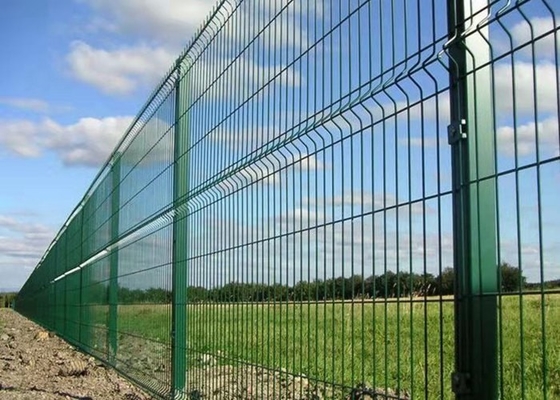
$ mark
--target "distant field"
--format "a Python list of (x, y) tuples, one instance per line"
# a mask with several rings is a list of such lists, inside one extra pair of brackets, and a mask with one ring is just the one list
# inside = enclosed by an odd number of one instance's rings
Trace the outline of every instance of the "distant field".
[[(229, 365), (245, 362), (305, 375), (310, 378), (352, 387), (364, 382), (368, 386), (406, 390), (414, 398), (451, 398), (450, 377), (454, 367), (454, 338), (453, 299), (448, 297), (438, 301), (422, 301), (338, 303), (218, 304), (197, 304), (188, 306), (188, 346), (190, 367), (194, 368), (208, 362)], [(547, 394), (552, 400), (560, 397), (560, 294), (547, 294), (542, 303), (540, 295), (529, 294), (520, 299), (517, 295), (504, 297), (499, 312), (501, 331), (500, 342), (501, 398), (511, 399), (543, 399), (543, 371), (546, 371)], [(145, 337), (161, 343), (169, 343), (170, 307), (166, 305), (119, 306), (119, 331)], [(544, 328), (546, 343), (542, 341)]]

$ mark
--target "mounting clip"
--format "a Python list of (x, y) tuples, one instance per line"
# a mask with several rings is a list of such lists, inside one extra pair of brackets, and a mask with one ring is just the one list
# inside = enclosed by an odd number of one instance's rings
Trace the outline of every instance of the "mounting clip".
[(462, 140), (467, 138), (467, 125), (465, 119), (462, 119), (458, 122), (454, 122), (448, 126), (448, 141), (449, 145), (453, 145)]
[(469, 394), (470, 390), (471, 378), (469, 373), (460, 373), (456, 372), (452, 374), (452, 388), (453, 392), (457, 395)]

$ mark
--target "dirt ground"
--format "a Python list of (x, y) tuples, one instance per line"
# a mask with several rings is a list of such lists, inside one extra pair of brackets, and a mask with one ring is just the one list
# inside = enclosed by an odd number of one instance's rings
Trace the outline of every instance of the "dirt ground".
[(127, 400), (147, 400), (151, 398), (113, 371), (104, 367), (100, 362), (77, 351), (67, 343), (9, 309), (0, 309), (0, 400), (57, 400), (61, 399), (98, 400), (120, 399)]
[[(0, 400), (57, 400), (61, 399), (82, 400), (148, 400), (152, 398), (92, 357), (80, 353), (67, 343), (11, 310), (0, 308)], [(304, 376), (294, 376), (284, 370), (273, 371), (258, 367), (218, 365), (212, 355), (204, 355), (199, 361), (199, 366), (190, 370), (187, 379), (186, 395), (188, 399), (251, 400), (331, 400), (381, 400), (389, 399), (410, 400), (407, 393), (398, 394), (391, 390), (369, 389), (365, 386), (356, 388), (351, 392), (315, 382)], [(155, 365), (144, 365), (142, 360), (149, 360), (150, 348), (138, 346), (128, 353), (136, 355), (129, 361), (139, 363), (135, 368), (153, 372), (161, 370)]]

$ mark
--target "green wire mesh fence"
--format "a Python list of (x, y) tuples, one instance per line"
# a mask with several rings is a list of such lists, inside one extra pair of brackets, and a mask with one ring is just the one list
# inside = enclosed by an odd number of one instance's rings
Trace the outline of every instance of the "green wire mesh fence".
[(420, 0), (334, 0), (315, 2), (288, 0), (222, 0), (143, 108), (22, 289), (15, 309), (120, 371), (159, 398), (216, 399), (549, 399), (560, 398), (560, 278), (558, 229), (560, 225), (559, 50), (560, 5), (556, 1)]

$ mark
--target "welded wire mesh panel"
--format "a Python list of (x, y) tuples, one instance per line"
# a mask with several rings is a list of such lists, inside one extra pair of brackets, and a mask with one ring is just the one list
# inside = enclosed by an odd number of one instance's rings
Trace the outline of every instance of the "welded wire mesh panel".
[(447, 41), (446, 2), (374, 1), (335, 1), (313, 2), (241, 1), (225, 2), (190, 53), (182, 80), (189, 83), (188, 100), (181, 109), (188, 121), (190, 171), (186, 217), (188, 223), (187, 394), (221, 398), (360, 398), (366, 394), (388, 398), (451, 398), (449, 378), (453, 370), (453, 316), (452, 285), (444, 286), (453, 264), (450, 155), (447, 143), (449, 73), (437, 53)]
[(20, 293), (18, 310), (39, 322), (73, 344), (111, 366), (159, 397), (168, 397), (171, 392), (171, 348), (172, 340), (171, 321), (173, 242), (172, 209), (173, 205), (175, 121), (175, 75), (169, 73), (127, 132), (55, 239)]
[(173, 205), (173, 178), (175, 103), (173, 91), (161, 89), (160, 99), (155, 101), (136, 133), (113, 166), (113, 178), (119, 196), (113, 207), (118, 209), (118, 214), (111, 224), (117, 238), (124, 238), (109, 250), (108, 256), (112, 265), (118, 265), (118, 269), (111, 278), (115, 291), (113, 295), (114, 308), (112, 316), (116, 331), (110, 346), (115, 348), (116, 367), (157, 394), (164, 395), (170, 392), (171, 350), (171, 329), (170, 306), (171, 301), (172, 229), (169, 224), (156, 230), (150, 224), (163, 218)]

